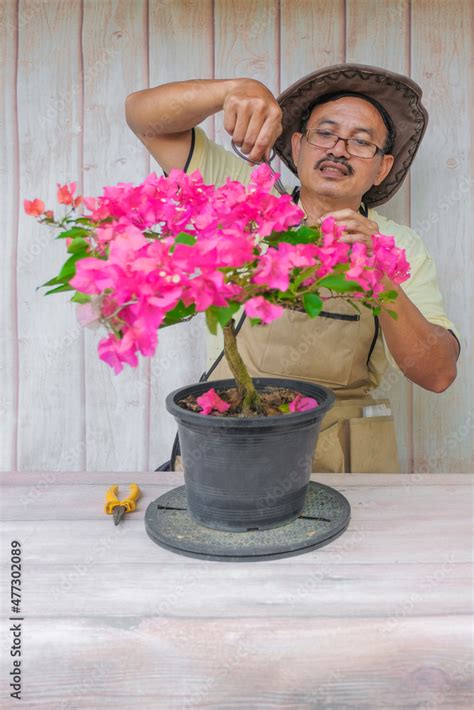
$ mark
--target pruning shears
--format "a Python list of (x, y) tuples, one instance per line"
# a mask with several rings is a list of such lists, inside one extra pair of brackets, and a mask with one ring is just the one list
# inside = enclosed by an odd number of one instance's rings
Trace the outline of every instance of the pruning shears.
[(119, 488), (117, 484), (112, 485), (106, 492), (105, 505), (104, 512), (109, 515), (113, 514), (114, 524), (118, 525), (125, 513), (132, 512), (136, 510), (136, 500), (139, 498), (141, 491), (136, 483), (131, 483), (129, 487), (129, 494), (125, 499), (121, 500), (118, 499), (118, 490)]
[[(241, 158), (247, 162), (253, 165), (258, 165), (262, 163), (266, 164), (275, 175), (275, 171), (271, 165), (271, 162), (277, 154), (273, 148), (268, 159), (263, 159), (259, 161), (254, 161), (240, 151), (232, 139), (231, 145), (234, 152)], [(274, 184), (275, 188), (281, 195), (285, 195), (289, 194), (282, 182), (280, 178), (277, 178)]]

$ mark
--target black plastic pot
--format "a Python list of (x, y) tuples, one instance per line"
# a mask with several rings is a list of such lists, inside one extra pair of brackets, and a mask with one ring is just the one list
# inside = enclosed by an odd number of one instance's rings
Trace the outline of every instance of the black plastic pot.
[(205, 416), (182, 408), (176, 403), (189, 395), (199, 396), (213, 387), (217, 393), (235, 385), (234, 380), (229, 379), (198, 383), (172, 391), (166, 398), (166, 409), (177, 419), (189, 515), (199, 524), (214, 529), (239, 532), (268, 529), (285, 524), (297, 518), (303, 508), (311, 471), (313, 454), (322, 419), (335, 402), (335, 395), (325, 387), (304, 381), (278, 378), (254, 378), (255, 387), (260, 390), (269, 385), (291, 388), (304, 396), (314, 397), (320, 404), (313, 410), (268, 417), (225, 417)]

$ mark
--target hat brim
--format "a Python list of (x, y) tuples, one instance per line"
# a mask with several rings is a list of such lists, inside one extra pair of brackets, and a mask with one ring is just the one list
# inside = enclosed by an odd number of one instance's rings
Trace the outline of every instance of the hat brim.
[(327, 67), (307, 75), (293, 84), (280, 95), (277, 100), (282, 110), (282, 121), (283, 131), (274, 146), (277, 153), (290, 170), (297, 176), (297, 168), (292, 159), (291, 138), (294, 133), (300, 131), (302, 114), (319, 98), (330, 93), (342, 91), (350, 91), (364, 94), (378, 101), (391, 117), (395, 127), (396, 135), (392, 151), (395, 159), (392, 168), (381, 184), (371, 187), (362, 198), (367, 206), (373, 207), (386, 202), (395, 194), (402, 184), (419, 147), (428, 123), (428, 113), (421, 102), (422, 90), (414, 81), (407, 77), (378, 67), (356, 64), (341, 64)]

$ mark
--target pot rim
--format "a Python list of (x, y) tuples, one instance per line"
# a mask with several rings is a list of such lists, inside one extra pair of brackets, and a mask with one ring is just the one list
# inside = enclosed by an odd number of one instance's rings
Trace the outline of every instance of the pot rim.
[[(320, 384), (291, 378), (261, 377), (253, 377), (252, 379), (256, 387), (262, 388), (268, 385), (291, 388), (306, 396), (314, 396), (320, 404), (317, 408), (302, 412), (284, 413), (280, 416), (267, 417), (260, 415), (252, 417), (216, 417), (211, 415), (205, 416), (200, 413), (187, 410), (177, 405), (176, 400), (190, 394), (199, 394), (213, 387), (216, 391), (235, 386), (235, 379), (229, 378), (193, 383), (174, 390), (167, 395), (165, 402), (167, 410), (176, 418), (191, 424), (203, 423), (206, 421), (213, 426), (227, 428), (233, 426), (255, 428), (274, 426), (287, 426), (290, 421), (295, 424), (299, 422), (304, 423), (322, 419), (328, 410), (334, 405), (336, 397), (332, 390)], [(323, 401), (319, 401), (322, 395)]]

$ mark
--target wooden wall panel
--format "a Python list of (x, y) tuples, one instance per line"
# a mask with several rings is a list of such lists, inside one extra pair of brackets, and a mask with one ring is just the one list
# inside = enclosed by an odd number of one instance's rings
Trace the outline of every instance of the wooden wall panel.
[[(215, 42), (214, 46), (215, 56), (215, 78), (251, 77), (265, 84), (274, 94), (278, 93), (278, 71), (279, 47), (278, 4), (277, 0), (241, 0), (237, 3), (233, 0), (215, 0)], [(216, 115), (215, 128), (216, 141), (230, 148), (230, 138), (223, 126), (223, 113)]]
[(412, 75), (424, 88), (426, 105), (432, 119), (412, 173), (412, 222), (433, 256), (438, 268), (439, 281), (445, 300), (446, 310), (461, 332), (462, 349), (457, 380), (448, 391), (440, 395), (431, 394), (417, 387), (414, 391), (414, 467), (416, 471), (443, 471), (470, 472), (474, 470), (473, 432), (474, 426), (472, 324), (473, 275), (472, 270), (472, 189), (473, 181), (471, 144), (472, 136), (472, 117), (471, 111), (472, 81), (473, 3), (461, 0), (412, 0), (411, 33)]
[(36, 292), (35, 288), (57, 274), (64, 260), (64, 244), (22, 211), (23, 198), (40, 197), (51, 207), (56, 207), (56, 181), (69, 182), (80, 176), (82, 141), (82, 95), (80, 39), (81, 5), (63, 0), (54, 0), (44, 3), (23, 0), (19, 3), (17, 96), (18, 106), (19, 155), (18, 228), (17, 287), (19, 395), (18, 432), (18, 470), (80, 470), (84, 468), (83, 391), (83, 332), (75, 320), (73, 304), (67, 304), (68, 295), (44, 296), (45, 289)]
[(3, 237), (0, 288), (0, 471), (16, 470), (16, 434), (18, 407), (18, 349), (16, 304), (16, 268), (19, 201), (18, 190), (18, 145), (16, 91), (18, 2), (0, 3), (0, 83), (1, 106), (0, 111), (0, 143), (2, 150), (2, 156), (0, 160), (0, 211), (3, 223)]
[[(206, 79), (213, 78), (213, 5), (211, 0), (152, 0), (150, 4), (149, 37), (150, 86), (193, 78)], [(206, 352), (206, 326), (202, 315), (198, 315), (189, 322), (159, 331), (159, 348), (151, 363), (150, 439), (149, 446), (150, 471), (170, 458), (171, 448), (177, 429), (175, 419), (166, 411), (165, 398), (170, 391), (198, 380), (205, 368)], [(212, 138), (213, 132), (213, 118), (204, 121), (202, 126)], [(152, 168), (160, 174), (159, 168), (153, 160)], [(193, 100), (191, 96), (183, 97), (185, 101)]]
[[(376, 0), (346, 0), (346, 61), (383, 67), (402, 74), (409, 74), (410, 69), (409, 52), (409, 4), (407, 0), (400, 0), (382, 4)], [(412, 465), (413, 453), (412, 430), (412, 384), (395, 369), (388, 367), (382, 382), (373, 396), (390, 399), (395, 417), (401, 472), (410, 472)], [(410, 224), (410, 211), (409, 176), (396, 196), (386, 204), (376, 208), (378, 212), (401, 224)]]
[[(126, 0), (85, 0), (82, 33), (84, 72), (84, 175), (83, 188), (86, 195), (100, 195), (103, 186), (120, 182), (140, 182), (148, 171), (149, 162), (145, 154), (132, 158), (122, 149), (129, 132), (124, 116), (125, 97), (134, 89), (137, 81), (145, 85), (147, 81), (146, 47), (143, 43), (146, 3), (142, 0), (131, 3)], [(126, 367), (117, 377), (110, 367), (97, 357), (97, 344), (107, 334), (86, 330), (86, 358), (85, 367), (87, 446), (87, 470), (140, 470), (146, 468), (148, 439), (148, 398), (147, 375), (150, 363), (141, 357), (137, 368)]]
[[(280, 91), (283, 91), (300, 78), (309, 73), (315, 71), (320, 67), (344, 62), (344, 38), (345, 34), (344, 21), (344, 0), (301, 0), (297, 2), (290, 0), (281, 0), (280, 31), (281, 42), (280, 63)], [(299, 183), (296, 177), (280, 161), (280, 169), (284, 183), (292, 188)]]
[(306, 74), (325, 66), (343, 62), (345, 50), (344, 43), (344, 0), (300, 0), (296, 2), (292, 0), (281, 0), (281, 45), (280, 68), (280, 87), (282, 91)]

